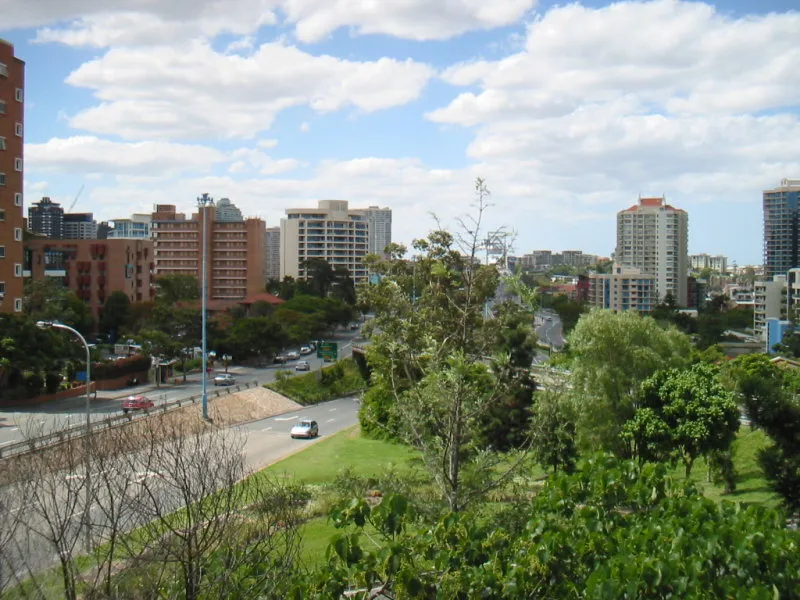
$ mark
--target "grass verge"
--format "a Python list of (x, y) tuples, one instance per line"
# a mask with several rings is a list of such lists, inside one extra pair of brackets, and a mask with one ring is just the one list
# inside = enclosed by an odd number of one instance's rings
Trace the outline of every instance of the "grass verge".
[(280, 371), (275, 381), (265, 386), (303, 405), (310, 405), (334, 399), (364, 390), (368, 386), (352, 358), (345, 358), (332, 365), (315, 372), (310, 372), (303, 375), (293, 376), (287, 371)]

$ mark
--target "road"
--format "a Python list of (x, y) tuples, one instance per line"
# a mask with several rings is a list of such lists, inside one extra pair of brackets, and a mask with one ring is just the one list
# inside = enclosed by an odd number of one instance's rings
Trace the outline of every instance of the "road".
[(560, 319), (556, 313), (552, 312), (542, 312), (536, 314), (535, 319), (536, 326), (535, 331), (540, 341), (556, 350), (562, 349), (565, 343), (563, 336), (562, 324)]
[[(48, 432), (60, 430), (76, 424), (85, 422), (85, 397), (76, 397), (23, 409), (0, 409), (0, 447), (20, 441), (25, 438), (26, 434), (35, 436), (35, 432)], [(122, 398), (132, 394), (143, 394), (154, 401), (156, 405), (200, 394), (202, 389), (200, 374), (193, 374), (188, 377), (186, 384), (170, 385), (155, 388), (151, 385), (144, 385), (115, 391), (99, 392), (97, 400), (93, 400), (90, 408), (93, 420), (100, 420), (120, 413)], [(288, 370), (293, 373), (296, 360), (283, 365), (271, 365), (265, 368), (233, 366), (227, 370), (236, 377), (238, 383), (257, 381), (260, 385), (274, 381), (277, 371)], [(339, 343), (339, 357), (344, 358), (351, 355), (353, 341), (359, 337), (358, 331), (341, 330), (326, 339)], [(308, 361), (312, 370), (317, 370), (323, 366), (323, 361), (314, 354), (300, 358)], [(209, 381), (209, 390), (213, 392), (214, 388), (213, 383)], [(225, 370), (221, 369), (215, 371), (210, 377)]]

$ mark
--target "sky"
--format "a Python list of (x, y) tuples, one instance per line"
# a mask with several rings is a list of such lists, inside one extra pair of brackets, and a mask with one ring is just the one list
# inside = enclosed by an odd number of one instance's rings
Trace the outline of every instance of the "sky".
[(483, 224), (488, 231), (502, 227), (515, 234), (513, 252), (573, 249), (609, 257), (615, 245), (615, 214), (645, 196), (661, 196), (689, 213), (689, 251), (724, 254), (741, 265), (762, 261), (761, 191), (778, 186), (782, 178), (800, 179), (800, 14), (796, 0), (720, 0), (715, 4), (674, 0), (564, 3), (525, 0), (0, 0), (0, 34), (26, 63), (25, 206), (47, 195), (69, 207), (82, 187), (73, 211), (93, 212), (98, 220), (122, 218), (165, 202), (191, 213), (201, 193), (230, 198), (248, 216), (259, 216), (275, 227), (287, 208), (315, 206), (318, 199), (347, 199), (353, 208), (377, 205), (393, 208), (393, 241), (408, 243), (435, 228), (437, 220), (453, 229), (461, 216), (474, 214), (474, 182), (482, 176), (493, 195)]

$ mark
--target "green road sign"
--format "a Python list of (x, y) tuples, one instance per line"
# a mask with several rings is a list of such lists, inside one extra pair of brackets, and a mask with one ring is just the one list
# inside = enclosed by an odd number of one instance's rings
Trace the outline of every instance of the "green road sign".
[(336, 361), (338, 358), (338, 344), (335, 342), (320, 342), (317, 346), (317, 357), (321, 358), (325, 361)]

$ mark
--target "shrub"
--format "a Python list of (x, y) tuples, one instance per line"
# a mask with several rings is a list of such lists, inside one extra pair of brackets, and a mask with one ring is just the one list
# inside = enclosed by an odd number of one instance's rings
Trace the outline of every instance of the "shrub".
[(109, 379), (113, 379), (149, 370), (151, 362), (149, 357), (138, 355), (129, 357), (113, 362), (108, 362), (93, 364), (91, 376), (94, 381)]
[(58, 391), (60, 387), (62, 380), (62, 376), (58, 373), (48, 372), (45, 376), (45, 383), (46, 393), (52, 394)]
[(34, 372), (25, 373), (25, 387), (27, 391), (26, 396), (29, 398), (34, 398), (40, 394), (45, 382), (43, 377), (39, 374)]

